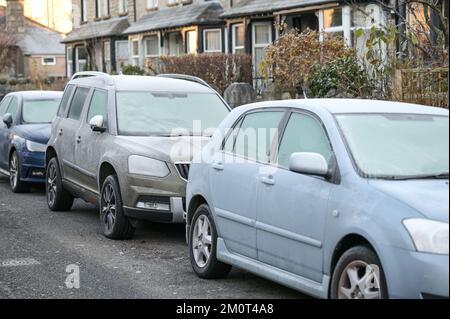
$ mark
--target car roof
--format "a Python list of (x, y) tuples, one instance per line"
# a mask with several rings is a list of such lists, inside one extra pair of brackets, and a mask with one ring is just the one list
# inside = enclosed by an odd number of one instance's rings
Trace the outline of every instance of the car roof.
[(10, 94), (13, 95), (20, 96), (25, 100), (44, 99), (48, 99), (61, 98), (64, 92), (60, 91), (17, 91), (19, 92), (14, 92)]
[(150, 76), (117, 75), (116, 75), (114, 76), (93, 76), (75, 79), (69, 82), (72, 84), (87, 85), (97, 87), (105, 87), (111, 85), (118, 91), (146, 91), (163, 92), (186, 93), (213, 93), (214, 91), (206, 86), (195, 82), (185, 80), (169, 78)]
[(317, 110), (321, 110), (333, 114), (347, 114), (370, 113), (387, 113), (412, 114), (449, 115), (449, 110), (447, 109), (408, 103), (397, 102), (378, 100), (350, 99), (304, 99), (300, 100), (273, 101), (251, 104), (247, 106), (251, 109), (255, 109), (261, 107), (281, 107), (304, 108), (312, 111)]

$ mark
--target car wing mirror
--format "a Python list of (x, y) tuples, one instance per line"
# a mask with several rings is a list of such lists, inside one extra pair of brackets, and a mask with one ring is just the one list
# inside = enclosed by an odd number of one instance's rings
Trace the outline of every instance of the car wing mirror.
[(13, 122), (13, 118), (11, 113), (6, 113), (3, 117), (2, 119), (4, 124), (9, 128), (12, 126)]
[(298, 153), (293, 153), (290, 158), (289, 165), (289, 169), (293, 172), (308, 175), (312, 175), (319, 176), (327, 178), (330, 176), (330, 168), (328, 163), (323, 155), (316, 153), (300, 152)]
[(94, 116), (89, 122), (90, 128), (91, 126), (92, 131), (97, 132), (105, 132), (106, 130), (106, 128), (104, 126), (104, 117), (101, 115), (96, 115), (98, 116)]

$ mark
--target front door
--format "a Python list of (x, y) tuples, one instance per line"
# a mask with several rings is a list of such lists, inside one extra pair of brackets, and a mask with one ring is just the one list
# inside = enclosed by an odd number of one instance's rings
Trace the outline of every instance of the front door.
[(77, 87), (70, 104), (67, 117), (61, 120), (56, 128), (58, 136), (56, 143), (58, 154), (60, 158), (60, 164), (62, 167), (64, 179), (76, 184), (79, 185), (79, 171), (76, 164), (76, 156), (75, 156), (77, 140), (77, 133), (80, 127), (82, 111), (89, 94), (90, 90), (89, 88), (81, 87)]
[[(284, 113), (283, 111), (261, 111), (247, 114), (239, 123), (232, 134), (228, 138), (222, 151), (216, 154), (216, 158), (211, 168), (210, 181), (219, 236), (224, 239), (226, 246), (231, 252), (252, 258), (257, 259), (255, 222), (257, 213), (257, 177), (261, 169), (268, 160), (268, 149), (271, 142), (270, 138), (266, 138), (266, 132), (273, 132), (278, 130), (278, 126)], [(258, 135), (262, 130), (263, 134)]]
[(322, 281), (322, 269), (323, 259), (322, 244), (324, 236), (324, 227), (327, 214), (329, 194), (333, 184), (322, 178), (298, 174), (289, 170), (289, 161), (291, 154), (298, 152), (313, 152), (321, 154), (328, 160), (332, 161), (332, 150), (326, 134), (319, 120), (307, 114), (293, 112), (290, 117), (279, 146), (278, 163), (278, 169), (269, 175), (261, 174), (259, 183), (257, 224), (258, 256), (260, 261), (286, 271), (318, 282)]
[(104, 127), (108, 129), (107, 118), (108, 93), (104, 90), (95, 89), (90, 100), (89, 107), (86, 113), (83, 117), (82, 123), (77, 133), (76, 156), (76, 164), (80, 170), (79, 179), (80, 185), (84, 188), (94, 193), (99, 193), (99, 188), (97, 184), (97, 179), (102, 151), (103, 140), (107, 137), (108, 132), (93, 132), (89, 124), (90, 120), (95, 116), (100, 115), (104, 117)]

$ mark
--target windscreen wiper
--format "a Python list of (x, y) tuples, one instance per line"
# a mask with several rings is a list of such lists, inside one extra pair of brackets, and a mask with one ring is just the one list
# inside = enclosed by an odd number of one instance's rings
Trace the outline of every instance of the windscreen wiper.
[(449, 173), (447, 172), (444, 173), (436, 174), (423, 175), (419, 175), (401, 176), (394, 176), (390, 179), (395, 180), (412, 180), (417, 179), (417, 180), (436, 179), (449, 179)]

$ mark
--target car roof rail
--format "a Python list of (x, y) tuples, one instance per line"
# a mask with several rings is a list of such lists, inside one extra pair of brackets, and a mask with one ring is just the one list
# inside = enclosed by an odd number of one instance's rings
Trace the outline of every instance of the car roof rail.
[(106, 84), (113, 84), (112, 78), (109, 74), (101, 72), (93, 71), (81, 71), (83, 72), (78, 72), (74, 74), (71, 78), (71, 80), (80, 79), (78, 78), (95, 77), (102, 77), (105, 81)]
[(181, 74), (158, 74), (157, 77), (161, 77), (168, 78), (183, 80), (194, 82), (202, 85), (214, 90), (207, 82), (200, 78), (199, 77)]

